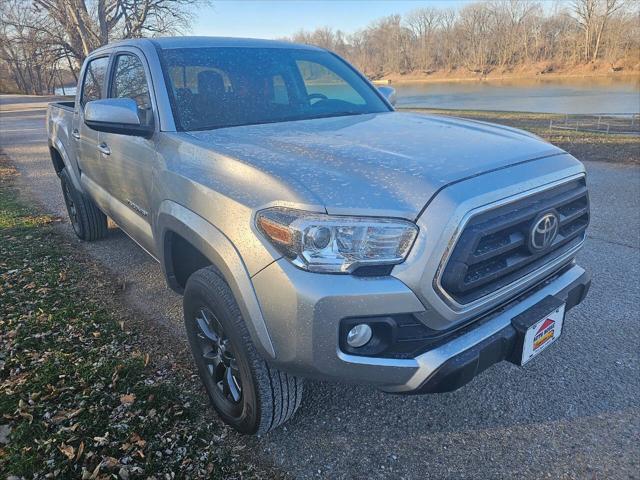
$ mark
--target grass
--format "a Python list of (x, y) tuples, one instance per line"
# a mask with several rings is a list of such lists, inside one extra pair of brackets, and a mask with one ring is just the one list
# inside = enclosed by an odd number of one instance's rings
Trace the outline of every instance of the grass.
[(496, 123), (527, 130), (539, 136), (570, 153), (580, 160), (610, 162), (630, 164), (640, 164), (640, 135), (625, 135), (553, 129), (549, 128), (550, 119), (559, 123), (564, 120), (564, 116), (544, 113), (512, 112), (465, 110), (427, 109), (409, 109), (415, 112), (448, 115)]
[(109, 290), (108, 280), (97, 281), (95, 267), (83, 260), (55, 228), (56, 218), (38, 213), (21, 203), (12, 184), (15, 173), (0, 156), (0, 477), (53, 478), (149, 478), (273, 478), (281, 475), (257, 464), (242, 453), (242, 441), (212, 417), (213, 413), (200, 389), (198, 380), (168, 366), (156, 364), (135, 332), (128, 331), (123, 322), (103, 304), (97, 290)]

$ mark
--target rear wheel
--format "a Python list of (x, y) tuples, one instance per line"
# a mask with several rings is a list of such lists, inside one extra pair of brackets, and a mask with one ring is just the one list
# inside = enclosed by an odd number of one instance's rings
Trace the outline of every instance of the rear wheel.
[(71, 224), (76, 235), (81, 239), (87, 241), (94, 241), (106, 237), (108, 232), (107, 219), (106, 215), (102, 212), (92, 200), (74, 187), (66, 167), (59, 174), (65, 203)]
[(300, 404), (303, 390), (303, 380), (272, 368), (258, 354), (251, 340), (241, 313), (227, 284), (212, 266), (198, 271), (189, 277), (184, 294), (184, 316), (187, 335), (200, 376), (214, 407), (224, 421), (242, 433), (253, 434), (263, 434), (280, 425), (292, 417)]

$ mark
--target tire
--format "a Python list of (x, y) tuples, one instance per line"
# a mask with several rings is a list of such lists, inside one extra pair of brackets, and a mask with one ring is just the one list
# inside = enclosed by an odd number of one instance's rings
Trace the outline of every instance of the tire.
[(207, 267), (196, 272), (189, 277), (184, 294), (184, 318), (187, 335), (199, 374), (215, 409), (224, 421), (238, 431), (245, 434), (263, 434), (277, 427), (293, 417), (301, 402), (303, 390), (303, 380), (272, 368), (260, 357), (253, 344), (239, 308), (229, 287), (214, 267)]
[(94, 241), (106, 237), (108, 232), (107, 217), (97, 206), (91, 199), (75, 188), (71, 180), (66, 167), (59, 174), (64, 199), (70, 221), (74, 231), (78, 238), (87, 241)]

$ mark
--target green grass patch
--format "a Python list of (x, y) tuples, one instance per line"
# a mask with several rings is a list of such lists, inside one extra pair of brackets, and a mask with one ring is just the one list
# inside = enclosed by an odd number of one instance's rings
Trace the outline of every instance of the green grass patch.
[(122, 325), (88, 286), (87, 267), (55, 228), (56, 219), (36, 212), (22, 204), (12, 184), (13, 172), (4, 164), (0, 164), (0, 478), (11, 476), (31, 478), (93, 478), (175, 478), (254, 478), (273, 477), (274, 473), (238, 457), (238, 444), (225, 442), (232, 434), (218, 422), (199, 388), (198, 381), (153, 363), (136, 333), (123, 330)]

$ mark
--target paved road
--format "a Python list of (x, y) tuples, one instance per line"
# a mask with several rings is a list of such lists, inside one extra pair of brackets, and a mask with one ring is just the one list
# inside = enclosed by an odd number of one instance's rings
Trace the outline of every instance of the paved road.
[[(259, 457), (278, 465), (300, 478), (580, 478), (640, 478), (640, 274), (640, 168), (599, 163), (587, 163), (593, 210), (591, 233), (578, 260), (593, 274), (593, 287), (587, 301), (570, 313), (563, 337), (557, 345), (523, 370), (505, 363), (495, 366), (461, 390), (448, 394), (406, 397), (386, 395), (366, 387), (309, 382), (301, 410), (286, 427), (249, 444)], [(64, 208), (56, 177), (47, 158), (43, 100), (0, 96), (0, 146), (14, 161), (21, 172), (24, 189), (50, 211), (64, 216)], [(128, 299), (136, 308), (146, 308), (158, 321), (170, 326), (175, 334), (181, 336), (180, 299), (164, 287), (159, 267), (122, 233), (115, 229), (107, 240), (82, 246), (85, 250), (128, 282)]]

